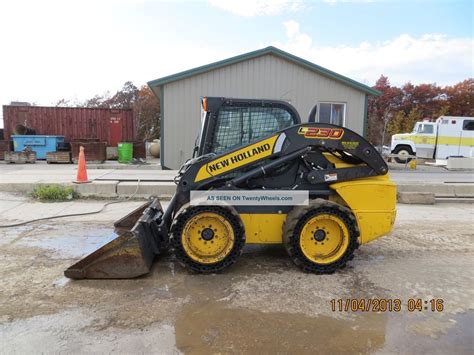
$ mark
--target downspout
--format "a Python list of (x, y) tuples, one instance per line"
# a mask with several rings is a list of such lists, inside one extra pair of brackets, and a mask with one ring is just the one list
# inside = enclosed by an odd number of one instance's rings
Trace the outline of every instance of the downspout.
[(164, 112), (164, 85), (161, 85), (160, 88), (160, 140), (160, 163), (162, 170), (169, 170), (169, 169), (165, 167), (164, 162)]
[[(366, 139), (367, 139), (368, 131), (368, 94), (365, 94), (364, 109), (364, 115), (363, 119), (364, 119), (363, 123), (363, 127), (362, 136)], [(383, 142), (382, 143), (383, 145)]]

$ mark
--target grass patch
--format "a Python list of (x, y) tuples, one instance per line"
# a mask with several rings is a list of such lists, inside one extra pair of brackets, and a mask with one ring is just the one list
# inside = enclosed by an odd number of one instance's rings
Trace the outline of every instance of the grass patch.
[(70, 187), (58, 185), (42, 185), (35, 188), (32, 193), (32, 197), (41, 201), (65, 201), (74, 199), (79, 197), (79, 194), (77, 193)]

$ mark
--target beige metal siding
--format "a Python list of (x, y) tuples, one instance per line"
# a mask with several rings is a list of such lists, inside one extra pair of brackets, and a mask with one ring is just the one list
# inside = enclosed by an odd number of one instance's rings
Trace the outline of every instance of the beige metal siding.
[(302, 121), (306, 121), (310, 110), (317, 103), (326, 101), (346, 103), (346, 115), (345, 126), (354, 130), (359, 133), (363, 132), (365, 93), (276, 56), (270, 54), (266, 55), (169, 83), (164, 85), (164, 129), (162, 133), (164, 140), (164, 167), (176, 169), (187, 159), (191, 157), (194, 142), (200, 127), (200, 97), (205, 96), (219, 96), (241, 98), (280, 99), (291, 102), (300, 114)]

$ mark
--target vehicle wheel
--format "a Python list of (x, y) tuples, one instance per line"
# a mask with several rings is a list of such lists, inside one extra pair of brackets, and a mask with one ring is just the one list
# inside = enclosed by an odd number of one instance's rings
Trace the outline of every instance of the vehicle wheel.
[(295, 207), (288, 215), (283, 228), (283, 241), (288, 254), (295, 264), (304, 271), (319, 274), (329, 274), (345, 266), (348, 261), (352, 260), (354, 251), (359, 245), (357, 240), (359, 232), (355, 218), (348, 208), (335, 203), (321, 199), (311, 200), (308, 206)]
[(244, 226), (237, 212), (232, 207), (216, 206), (191, 206), (187, 203), (180, 210), (175, 217), (171, 227), (171, 233), (170, 244), (178, 261), (185, 267), (194, 272), (207, 273), (218, 272), (232, 265), (242, 253), (243, 246), (245, 245), (245, 235)]
[(406, 156), (410, 155), (414, 155), (414, 154), (410, 147), (402, 146), (401, 147), (397, 147), (393, 152), (395, 154), (397, 154), (401, 157), (395, 157), (395, 161), (398, 163), (404, 164), (409, 162), (413, 159), (411, 158), (403, 158)]

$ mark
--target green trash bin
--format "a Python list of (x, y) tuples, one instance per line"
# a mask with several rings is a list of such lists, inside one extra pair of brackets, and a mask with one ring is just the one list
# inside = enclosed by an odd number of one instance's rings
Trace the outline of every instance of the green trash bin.
[(118, 159), (119, 163), (129, 163), (132, 161), (133, 157), (133, 143), (129, 143), (121, 142), (118, 145)]

